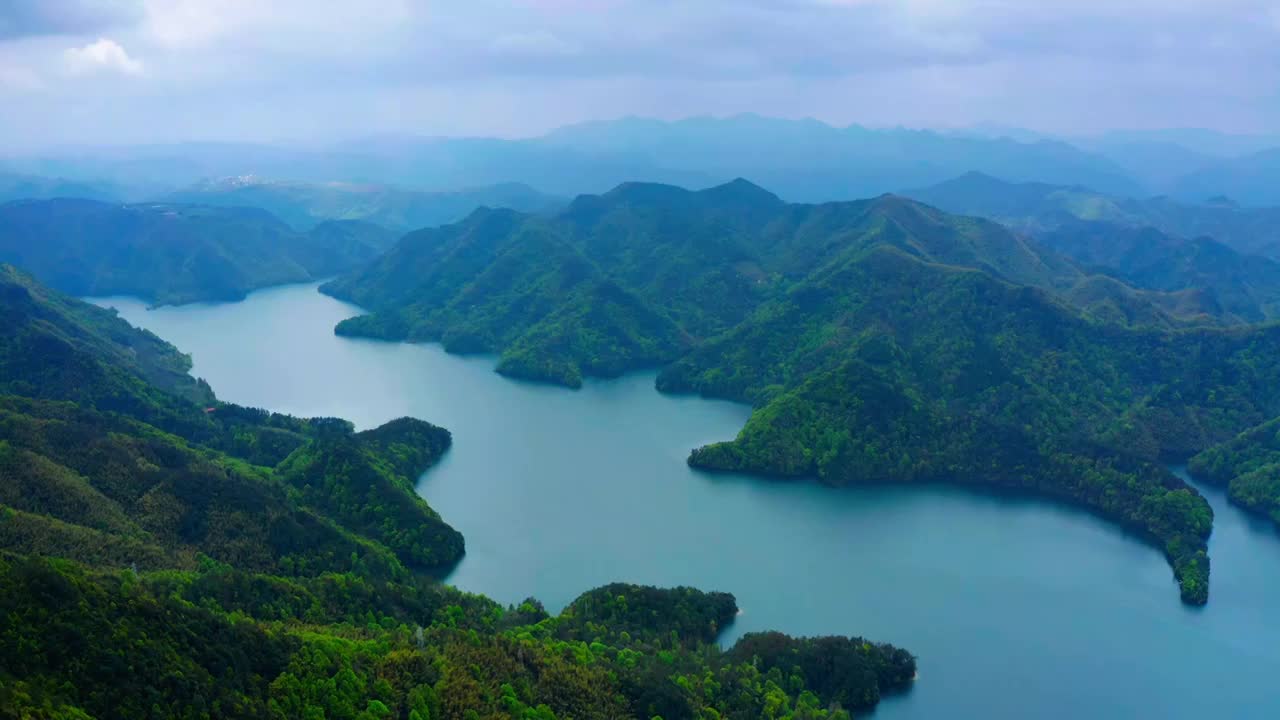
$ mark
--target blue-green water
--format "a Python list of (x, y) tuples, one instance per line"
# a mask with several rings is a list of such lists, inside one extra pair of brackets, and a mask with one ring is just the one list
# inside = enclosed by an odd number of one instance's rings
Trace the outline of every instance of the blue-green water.
[(920, 657), (920, 678), (912, 692), (882, 702), (877, 718), (1280, 718), (1280, 535), (1230, 506), (1218, 491), (1205, 491), (1218, 516), (1211, 545), (1213, 594), (1206, 609), (1184, 607), (1160, 553), (1085, 512), (1035, 501), (980, 495), (943, 487), (836, 489), (693, 472), (683, 462), (690, 447), (734, 436), (749, 413), (740, 405), (658, 395), (651, 374), (588, 384), (578, 392), (506, 380), (492, 372), (493, 359), (451, 357), (435, 346), (409, 346), (337, 338), (331, 328), (357, 309), (317, 294), (313, 285), (255, 292), (246, 302), (154, 310), (129, 299), (98, 300), (194, 355), (194, 373), (207, 379), (223, 399), (301, 415), (337, 415), (367, 427), (407, 414), (451, 428), (456, 442), (443, 463), (423, 477), (419, 490), (467, 539), (468, 554), (448, 582), (508, 603), (536, 595), (554, 611), (585, 589), (615, 580), (732, 591), (744, 611), (724, 640), (752, 630), (776, 629), (795, 634), (857, 634), (905, 646)]

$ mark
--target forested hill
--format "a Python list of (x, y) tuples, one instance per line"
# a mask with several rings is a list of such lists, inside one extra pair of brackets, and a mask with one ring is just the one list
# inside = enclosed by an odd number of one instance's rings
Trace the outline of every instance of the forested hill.
[(1081, 504), (1152, 539), (1167, 552), (1187, 601), (1204, 602), (1208, 577), (1206, 544), (1213, 516), (1205, 500), (1159, 465), (1162, 458), (1186, 456), (1276, 413), (1280, 406), (1275, 381), (1280, 375), (1280, 327), (1256, 330), (1136, 331), (1088, 321), (1043, 291), (1011, 285), (976, 271), (927, 263), (892, 248), (879, 248), (822, 272), (760, 308), (751, 319), (666, 368), (658, 378), (659, 389), (753, 401), (757, 408), (736, 441), (695, 450), (690, 462), (700, 467), (818, 478), (832, 484), (893, 481), (949, 481), (1028, 490)]
[[(499, 372), (578, 385), (583, 375), (610, 375), (635, 367), (664, 365), (658, 388), (752, 402), (757, 409), (738, 440), (694, 451), (690, 462), (703, 467), (817, 478), (830, 483), (943, 480), (1028, 490), (1086, 506), (1148, 538), (1168, 555), (1187, 602), (1204, 603), (1208, 594), (1207, 544), (1212, 514), (1204, 499), (1159, 463), (1189, 456), (1280, 413), (1280, 327), (1213, 328), (1257, 298), (1224, 305), (1211, 289), (1200, 287), (1171, 292), (1136, 289), (1111, 274), (1089, 274), (1084, 265), (991, 221), (955, 216), (894, 195), (853, 203), (790, 205), (748, 182), (739, 181), (701, 192), (630, 183), (602, 196), (581, 196), (557, 217), (534, 218), (507, 211), (480, 211), (461, 223), (408, 235), (376, 263), (321, 288), (373, 310), (339, 325), (336, 331), (392, 339), (441, 340), (450, 351), (500, 351)], [(1138, 265), (1150, 285), (1161, 286), (1159, 265)]]
[(52, 287), (74, 295), (133, 295), (161, 305), (207, 300), (236, 300), (253, 289), (278, 284), (309, 281), (341, 273), (368, 261), (394, 242), (396, 235), (380, 227), (364, 222), (325, 223), (301, 234), (266, 211), (249, 208), (224, 208), (163, 204), (124, 205), (78, 199), (20, 200), (0, 205), (0, 261), (18, 265)]
[[(152, 334), (132, 328), (115, 314), (48, 290), (9, 266), (0, 266), (0, 291), (6, 323), (0, 332), (0, 394), (5, 419), (0, 430), (9, 472), (4, 504), (30, 515), (24, 539), (34, 550), (46, 542), (68, 551), (56, 553), (96, 564), (125, 564), (121, 554), (108, 561), (94, 554), (110, 548), (137, 548), (139, 566), (193, 568), (198, 553), (263, 572), (307, 566), (310, 572), (345, 570), (354, 562), (366, 562), (394, 575), (396, 558), (425, 567), (448, 567), (462, 556), (462, 539), (413, 493), (413, 480), (441, 456), (449, 444), (448, 432), (415, 420), (402, 420), (374, 431), (353, 434), (348, 422), (337, 420), (304, 420), (218, 403), (209, 388), (186, 375), (190, 360)], [(384, 537), (387, 516), (399, 518), (421, 538), (402, 530), (392, 541)], [(358, 494), (362, 526), (352, 522), (344, 491)], [(301, 493), (285, 491), (290, 484), (303, 488)]]
[(449, 450), (449, 432), (409, 417), (358, 434), (345, 420), (294, 418), (217, 402), (208, 387), (185, 376), (189, 360), (154, 335), (130, 327), (114, 314), (55, 292), (9, 266), (0, 266), (0, 615), (0, 715), (24, 718), (207, 717), (244, 718), (553, 718), (735, 717), (844, 718), (913, 681), (916, 660), (906, 651), (856, 638), (795, 639), (775, 634), (748, 636), (726, 653), (713, 643), (737, 612), (731, 595), (615, 585), (586, 594), (555, 618), (534, 600), (511, 608), (440, 585), (431, 578), (461, 558), (464, 539), (414, 492), (415, 479)]
[(1041, 244), (1072, 259), (1089, 272), (1107, 275), (1142, 290), (1181, 294), (1181, 302), (1189, 305), (1173, 314), (1201, 313), (1205, 320), (1224, 324), (1257, 322), (1278, 317), (1280, 307), (1280, 208), (1241, 208), (1227, 200), (1197, 204), (1181, 203), (1168, 198), (1138, 199), (1110, 196), (1080, 187), (1067, 187), (1036, 183), (1011, 183), (974, 172), (934, 186), (906, 192), (910, 196), (952, 212), (989, 218), (1031, 235)]
[(1188, 464), (1188, 471), (1197, 479), (1224, 487), (1232, 503), (1268, 518), (1280, 528), (1280, 418), (1275, 418), (1245, 431), (1225, 442), (1193, 457)]
[(563, 212), (549, 219), (500, 210), (479, 210), (462, 223), (410, 233), (375, 263), (323, 286), (323, 291), (369, 308), (373, 313), (341, 323), (339, 333), (388, 339), (439, 340), (452, 352), (501, 352), (500, 372), (578, 386), (583, 375), (610, 376), (631, 369), (668, 363), (699, 343), (740, 323), (760, 305), (842, 254), (877, 246), (892, 246), (931, 262), (980, 269), (1008, 281), (1052, 290), (1096, 317), (1115, 322), (1172, 327), (1204, 320), (1210, 313), (1193, 293), (1152, 292), (1089, 276), (1065, 258), (1017, 236), (996, 223), (950, 215), (903, 198), (887, 196), (860, 202), (790, 205), (749, 182), (740, 180), (696, 193), (665, 185), (628, 183), (602, 196), (580, 196)]

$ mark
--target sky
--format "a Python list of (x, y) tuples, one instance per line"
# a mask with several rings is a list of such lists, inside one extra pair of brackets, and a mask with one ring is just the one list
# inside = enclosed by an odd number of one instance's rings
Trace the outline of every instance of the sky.
[(1280, 0), (506, 0), (0, 0), (0, 145), (29, 150), (52, 145), (226, 140), (305, 143), (382, 134), (532, 136), (566, 123), (633, 115), (667, 118), (752, 112), (781, 117), (812, 117), (836, 125), (959, 128), (987, 123), (1076, 136), (1120, 128), (1202, 127), (1253, 134), (1280, 128)]

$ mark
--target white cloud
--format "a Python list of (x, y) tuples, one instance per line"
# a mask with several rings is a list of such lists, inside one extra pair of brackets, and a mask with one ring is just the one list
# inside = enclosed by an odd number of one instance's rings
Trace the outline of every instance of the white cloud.
[[(836, 124), (955, 126), (988, 121), (1043, 130), (1081, 132), (1116, 126), (1208, 125), (1229, 130), (1266, 130), (1280, 125), (1280, 0), (643, 0), (0, 0), (0, 92), (23, 100), (0, 105), (0, 139), (85, 139), (80, 112), (100, 118), (91, 131), (105, 138), (170, 132), (232, 139), (292, 136), (304, 119), (314, 136), (395, 132), (526, 135), (559, 123), (629, 114), (673, 117), (746, 111), (795, 117), (811, 115)], [(72, 74), (142, 75), (147, 82), (55, 82)], [(69, 6), (106, 11), (68, 13)]]
[(144, 71), (142, 62), (129, 56), (123, 47), (112, 39), (100, 38), (94, 42), (79, 48), (70, 48), (64, 51), (64, 59), (68, 69), (72, 74), (81, 75), (102, 72), (116, 72), (128, 75), (139, 75)]

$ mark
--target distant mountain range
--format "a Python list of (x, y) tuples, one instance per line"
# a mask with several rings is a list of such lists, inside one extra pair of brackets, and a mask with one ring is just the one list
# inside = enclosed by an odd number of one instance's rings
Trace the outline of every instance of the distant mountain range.
[(786, 120), (747, 114), (723, 118), (701, 117), (670, 122), (636, 117), (571, 125), (535, 138), (517, 139), (381, 136), (314, 149), (230, 143), (200, 143), (122, 148), (77, 148), (39, 156), (0, 159), (0, 169), (30, 175), (101, 181), (125, 187), (166, 185), (170, 191), (208, 179), (251, 175), (298, 183), (391, 184), (409, 189), (443, 191), (518, 183), (563, 196), (600, 192), (626, 181), (650, 181), (698, 188), (744, 176), (771, 188), (787, 200), (812, 202), (850, 199), (934, 184), (971, 170), (1011, 180), (1082, 186), (1110, 194), (1138, 197), (1162, 193), (1197, 201), (1224, 193), (1247, 205), (1280, 205), (1280, 151), (1272, 151), (1272, 138), (1231, 136), (1202, 131), (1115, 133), (1094, 138), (1060, 139), (1023, 131), (990, 129), (970, 132), (836, 127), (813, 120)]
[(561, 208), (568, 200), (541, 193), (526, 185), (511, 183), (450, 192), (421, 192), (380, 185), (340, 183), (317, 184), (263, 180), (252, 177), (238, 177), (206, 182), (161, 196), (162, 201), (228, 207), (258, 207), (269, 211), (299, 230), (306, 230), (326, 220), (358, 220), (370, 222), (400, 232), (458, 221), (480, 206), (501, 207), (527, 212), (542, 212)]
[(1101, 221), (1136, 227), (1149, 226), (1170, 234), (1188, 238), (1208, 236), (1246, 254), (1257, 254), (1280, 259), (1280, 207), (1243, 207), (1227, 196), (1210, 197), (1201, 202), (1182, 202), (1166, 196), (1140, 199), (1103, 193), (1086, 187), (1057, 185), (1039, 182), (1021, 183), (1011, 182), (981, 173), (972, 172), (928, 187), (904, 190), (902, 194), (950, 212), (994, 219), (1017, 229), (1034, 233), (1081, 221)]
[(123, 204), (63, 198), (48, 200), (22, 200), (0, 205), (0, 261), (18, 265), (54, 288), (75, 295), (133, 295), (161, 305), (206, 300), (235, 300), (258, 287), (323, 278), (366, 263), (392, 244), (399, 234), (364, 221), (328, 221), (299, 233), (265, 210), (166, 204)]
[(1232, 322), (1258, 322), (1280, 317), (1280, 208), (1242, 208), (1223, 198), (1211, 203), (1182, 203), (1163, 197), (1140, 200), (1106, 195), (1083, 188), (1034, 183), (1011, 183), (978, 173), (969, 173), (952, 180), (903, 194), (949, 212), (987, 218), (1033, 236), (1043, 245), (1076, 261), (1088, 271), (1109, 275), (1143, 290), (1168, 291), (1197, 290), (1197, 306), (1207, 314)]
[(122, 197), (120, 189), (107, 183), (0, 172), (0, 203), (21, 199), (77, 198), (107, 201), (118, 201)]

